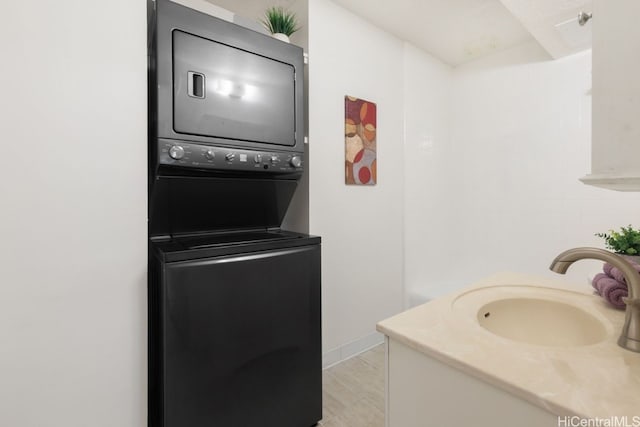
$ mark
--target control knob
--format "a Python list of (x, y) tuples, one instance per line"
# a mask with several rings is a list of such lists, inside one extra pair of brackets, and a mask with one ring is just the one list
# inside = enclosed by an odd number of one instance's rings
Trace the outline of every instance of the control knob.
[(278, 157), (276, 155), (272, 155), (270, 158), (271, 164), (275, 165), (278, 160)]
[(257, 165), (258, 164), (262, 162), (262, 155), (258, 154), (257, 153), (254, 157), (254, 161)]
[(290, 159), (290, 163), (293, 167), (297, 168), (301, 167), (302, 161), (300, 157), (298, 156), (294, 156)]
[(209, 160), (213, 160), (215, 156), (215, 154), (214, 150), (210, 149), (208, 149), (204, 154), (205, 158)]
[(180, 146), (176, 145), (172, 146), (171, 146), (168, 152), (169, 156), (173, 159), (175, 160), (179, 160), (183, 158), (185, 154), (184, 148)]
[(233, 161), (235, 157), (235, 154), (233, 153), (228, 153), (225, 155), (225, 159), (228, 161)]

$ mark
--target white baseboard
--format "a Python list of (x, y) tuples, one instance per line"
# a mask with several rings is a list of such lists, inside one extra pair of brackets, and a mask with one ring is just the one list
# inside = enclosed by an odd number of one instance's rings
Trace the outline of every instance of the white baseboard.
[(334, 365), (357, 355), (371, 348), (384, 342), (384, 335), (377, 332), (373, 333), (331, 350), (323, 353), (322, 362), (323, 370)]

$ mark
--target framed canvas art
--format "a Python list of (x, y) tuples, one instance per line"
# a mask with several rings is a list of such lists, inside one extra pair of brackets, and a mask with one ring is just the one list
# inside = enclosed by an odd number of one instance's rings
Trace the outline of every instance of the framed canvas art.
[(377, 180), (377, 109), (375, 103), (354, 97), (345, 96), (345, 185), (375, 185)]

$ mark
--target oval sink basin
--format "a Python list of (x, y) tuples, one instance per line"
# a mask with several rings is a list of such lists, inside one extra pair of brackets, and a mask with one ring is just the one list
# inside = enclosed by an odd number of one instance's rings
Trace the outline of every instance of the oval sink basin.
[(480, 326), (493, 333), (502, 337), (531, 344), (547, 346), (583, 346), (597, 343), (605, 339), (607, 335), (607, 331), (603, 323), (597, 318), (581, 308), (563, 302), (529, 297), (516, 297), (494, 300), (482, 306), (477, 313), (477, 319)]

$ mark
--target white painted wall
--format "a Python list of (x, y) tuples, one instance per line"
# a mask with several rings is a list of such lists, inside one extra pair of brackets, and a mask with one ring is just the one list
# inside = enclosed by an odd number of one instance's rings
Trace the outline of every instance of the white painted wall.
[(594, 21), (593, 19), (593, 135), (591, 175), (586, 177), (585, 183), (630, 191), (640, 191), (640, 164), (637, 160), (640, 156), (640, 126), (638, 120), (640, 113), (640, 81), (637, 76), (640, 71), (640, 56), (636, 54), (640, 49), (640, 40), (637, 17), (640, 12), (640, 2), (632, 0), (620, 0), (613, 2), (602, 0), (593, 0)]
[(451, 229), (449, 225), (455, 212), (451, 207), (451, 191), (446, 178), (452, 165), (447, 156), (450, 139), (449, 121), (451, 108), (452, 84), (452, 69), (413, 46), (405, 44), (403, 69), (404, 91), (404, 166), (405, 170), (404, 197), (404, 255), (406, 299), (405, 305), (415, 305), (426, 297), (433, 298), (438, 294), (427, 289), (435, 278), (440, 288), (451, 275), (442, 271), (442, 266), (449, 264), (456, 256), (456, 247), (449, 244)]
[[(424, 277), (429, 286), (437, 289), (442, 283), (447, 291), (499, 270), (510, 270), (539, 274), (555, 274), (547, 271), (551, 260), (562, 250), (578, 246), (603, 246), (603, 241), (592, 234), (637, 222), (640, 200), (634, 193), (619, 193), (586, 186), (577, 180), (590, 165), (591, 87), (591, 55), (589, 51), (551, 62), (537, 44), (533, 43), (482, 59), (455, 69), (453, 76), (451, 123), (451, 143), (447, 157), (450, 172), (443, 181), (449, 192), (449, 202), (442, 207), (452, 213), (449, 220), (431, 226), (447, 228), (450, 237), (443, 243), (447, 251), (456, 255)], [(572, 267), (567, 276), (574, 282), (587, 284), (587, 276), (598, 269), (601, 263), (584, 261)]]
[(234, 22), (234, 13), (231, 9), (227, 8), (222, 4), (218, 1), (196, 0), (170, 0), (176, 3), (180, 4), (184, 6), (201, 12), (207, 14), (223, 19), (230, 22)]
[(0, 237), (0, 426), (48, 427), (138, 427), (146, 425), (146, 6), (144, 1), (116, 0), (104, 3), (63, 0), (54, 2), (10, 1), (0, 19), (1, 80), (3, 85), (0, 107), (3, 161), (0, 170)]
[[(323, 351), (327, 352), (373, 333), (376, 322), (400, 311), (403, 305), (403, 245), (402, 241), (403, 219), (403, 43), (328, 0), (310, 0), (309, 5), (310, 107), (310, 232), (323, 237), (322, 271), (323, 291)], [(344, 181), (344, 95), (360, 97), (378, 104), (378, 184), (374, 186), (345, 186)]]
[(594, 19), (594, 88), (594, 119), (593, 133), (594, 137), (592, 166), (594, 174), (636, 176), (640, 175), (640, 165), (637, 160), (640, 155), (640, 126), (638, 120), (640, 112), (640, 81), (637, 76), (640, 71), (640, 56), (636, 54), (640, 48), (637, 17), (640, 12), (640, 3), (632, 0), (619, 0), (615, 2), (609, 2), (602, 0), (594, 0), (594, 13), (599, 19)]

